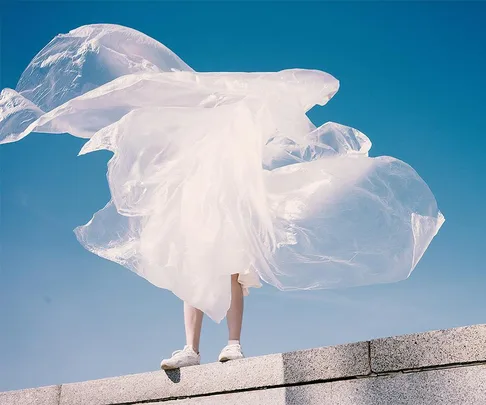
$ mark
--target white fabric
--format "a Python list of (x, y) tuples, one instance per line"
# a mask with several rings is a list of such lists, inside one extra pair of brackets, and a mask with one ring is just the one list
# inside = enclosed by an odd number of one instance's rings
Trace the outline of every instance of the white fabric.
[(85, 225), (76, 229), (77, 238), (89, 251), (125, 266), (157, 286), (165, 288), (220, 322), (230, 306), (230, 274), (239, 273), (243, 287), (260, 286), (259, 278), (281, 289), (308, 289), (345, 287), (402, 280), (407, 278), (444, 221), (428, 186), (409, 165), (390, 157), (368, 158), (371, 142), (361, 131), (331, 122), (316, 128), (304, 114), (316, 104), (323, 105), (338, 91), (339, 81), (322, 71), (295, 69), (272, 73), (197, 73), (160, 43), (135, 30), (115, 25), (88, 25), (56, 37), (31, 61), (15, 90), (5, 88), (0, 95), (0, 143), (17, 141), (31, 132), (64, 133), (89, 139), (79, 154), (105, 149), (115, 153), (107, 166), (112, 200)]

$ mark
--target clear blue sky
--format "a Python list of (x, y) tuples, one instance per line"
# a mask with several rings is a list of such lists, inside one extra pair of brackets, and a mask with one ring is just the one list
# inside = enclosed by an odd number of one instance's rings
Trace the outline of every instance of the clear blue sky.
[[(56, 35), (88, 23), (117, 23), (137, 29), (167, 45), (197, 71), (271, 71), (297, 67), (322, 69), (341, 80), (341, 90), (327, 106), (310, 111), (316, 125), (331, 120), (360, 129), (373, 140), (372, 154), (396, 156), (412, 165), (431, 187), (447, 220), (409, 280), (400, 283), (335, 291), (281, 293), (270, 287), (253, 292), (246, 303), (243, 345), (248, 356), (350, 342), (392, 335), (486, 322), (485, 210), (486, 184), (485, 130), (486, 96), (486, 33), (484, 26), (486, 3), (444, 2), (356, 2), (212, 3), (208, 2), (105, 2), (11, 2), (1, 7), (1, 87), (13, 87), (32, 57)], [(168, 291), (160, 290), (128, 270), (89, 253), (78, 244), (72, 230), (85, 222), (110, 199), (105, 176), (108, 152), (76, 157), (84, 141), (73, 137), (34, 134), (20, 142), (0, 146), (1, 172), (0, 391), (157, 370), (160, 359), (183, 344), (182, 304)], [(206, 319), (201, 346), (203, 362), (213, 362), (226, 340), (226, 328)]]

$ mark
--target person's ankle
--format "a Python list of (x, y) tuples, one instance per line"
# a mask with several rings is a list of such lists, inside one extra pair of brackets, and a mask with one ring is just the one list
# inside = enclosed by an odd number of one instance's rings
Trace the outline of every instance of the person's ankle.
[(229, 339), (228, 341), (228, 345), (236, 345), (234, 344), (240, 345), (240, 340), (238, 339), (239, 340), (233, 339)]
[(197, 354), (199, 354), (199, 348), (191, 344), (186, 344), (187, 349), (188, 348), (190, 348)]

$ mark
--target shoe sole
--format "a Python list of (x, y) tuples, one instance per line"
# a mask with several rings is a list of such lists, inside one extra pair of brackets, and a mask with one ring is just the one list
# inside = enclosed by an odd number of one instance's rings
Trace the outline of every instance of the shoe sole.
[(170, 370), (180, 369), (180, 368), (196, 366), (200, 365), (200, 363), (195, 363), (197, 364), (191, 364), (180, 366), (173, 366), (166, 364), (161, 364), (160, 368), (165, 371)]
[(221, 357), (220, 359), (219, 357), (219, 362), (225, 363), (226, 362), (230, 361), (243, 359), (244, 357), (231, 358), (229, 357)]
[(163, 370), (167, 371), (168, 370), (173, 370), (178, 368), (179, 367), (175, 367), (163, 364), (160, 368)]

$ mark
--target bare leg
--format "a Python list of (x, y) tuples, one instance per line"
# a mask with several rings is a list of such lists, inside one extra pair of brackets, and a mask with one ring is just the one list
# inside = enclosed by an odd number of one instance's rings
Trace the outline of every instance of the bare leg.
[(227, 322), (229, 334), (229, 340), (239, 341), (241, 336), (242, 322), (243, 318), (244, 300), (243, 293), (241, 284), (238, 281), (238, 274), (233, 274), (231, 277), (231, 303), (229, 311), (227, 313)]
[(203, 317), (203, 312), (185, 303), (184, 304), (184, 318), (186, 338), (186, 345), (192, 346), (195, 352), (199, 354), (199, 347), (200, 339)]
[(199, 345), (203, 316), (203, 312), (185, 303), (184, 304), (184, 318), (186, 337), (186, 345), (183, 350), (178, 350), (172, 354), (170, 358), (161, 360), (161, 368), (165, 370), (171, 370), (189, 366), (200, 365)]

